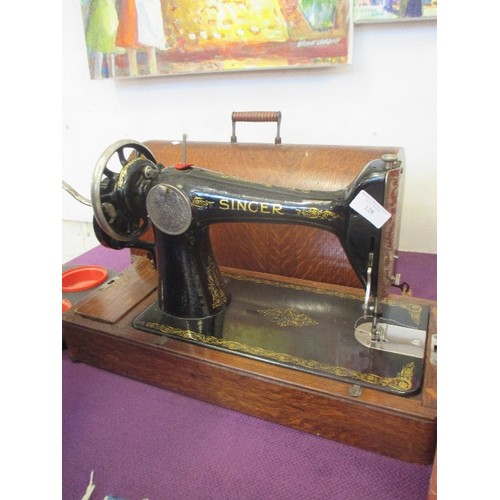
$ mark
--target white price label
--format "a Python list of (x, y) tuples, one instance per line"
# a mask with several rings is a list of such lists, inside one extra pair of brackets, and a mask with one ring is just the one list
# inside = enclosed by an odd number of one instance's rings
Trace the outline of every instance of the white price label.
[(389, 212), (370, 195), (362, 189), (350, 204), (350, 207), (364, 217), (376, 227), (380, 229), (391, 216), (390, 212)]

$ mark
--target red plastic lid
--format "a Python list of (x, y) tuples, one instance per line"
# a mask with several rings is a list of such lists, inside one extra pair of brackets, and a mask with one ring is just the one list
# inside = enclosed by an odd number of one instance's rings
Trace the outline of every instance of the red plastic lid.
[(68, 309), (72, 307), (72, 303), (67, 299), (62, 299), (62, 311), (63, 313), (67, 311)]
[(62, 289), (63, 293), (84, 291), (98, 286), (104, 282), (108, 277), (108, 273), (106, 269), (100, 266), (80, 266), (67, 270), (62, 273)]

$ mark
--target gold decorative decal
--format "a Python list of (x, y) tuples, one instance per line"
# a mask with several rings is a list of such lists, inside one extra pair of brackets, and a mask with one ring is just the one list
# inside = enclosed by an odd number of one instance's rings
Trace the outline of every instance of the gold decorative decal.
[(197, 196), (192, 199), (191, 204), (193, 207), (202, 209), (207, 208), (213, 205), (214, 203), (213, 201), (209, 201)]
[(406, 310), (409, 314), (413, 322), (417, 325), (419, 325), (421, 321), (422, 306), (416, 304), (406, 303), (388, 299), (384, 299), (382, 302), (388, 305), (401, 308)]
[(364, 300), (363, 292), (361, 289), (359, 294), (329, 290), (321, 288), (317, 288), (309, 286), (295, 285), (283, 282), (264, 279), (229, 273), (222, 273), (227, 277), (236, 280), (245, 281), (249, 281), (257, 284), (261, 284), (273, 286), (281, 288), (287, 288), (300, 291), (312, 292), (318, 294), (337, 297), (355, 299), (362, 301)]
[(318, 324), (318, 322), (309, 317), (305, 314), (297, 311), (292, 308), (277, 308), (263, 309), (257, 310), (258, 313), (263, 315), (267, 319), (281, 327), (297, 327), (308, 326)]
[(318, 362), (313, 360), (304, 359), (285, 353), (278, 353), (257, 347), (253, 347), (239, 342), (226, 340), (212, 336), (200, 334), (190, 330), (185, 330), (154, 322), (140, 322), (143, 326), (160, 334), (169, 335), (192, 341), (214, 347), (224, 348), (228, 350), (260, 357), (271, 360), (333, 375), (339, 377), (354, 379), (366, 383), (391, 388), (400, 391), (409, 391), (412, 387), (412, 381), (415, 365), (413, 361), (404, 366), (398, 374), (394, 377), (383, 377), (375, 374), (365, 373), (350, 369)]
[(283, 206), (279, 204), (270, 202), (269, 203), (265, 202), (242, 200), (230, 198), (223, 198), (219, 200), (218, 208), (222, 210), (240, 211), (256, 213), (284, 215)]
[(227, 298), (222, 287), (219, 279), (219, 275), (217, 266), (215, 262), (210, 258), (208, 262), (207, 274), (208, 276), (208, 289), (212, 299), (212, 307), (216, 308), (227, 304)]
[(339, 217), (339, 215), (329, 210), (323, 210), (315, 208), (308, 208), (304, 209), (297, 209), (297, 214), (305, 217), (311, 219), (321, 219), (332, 220)]
[[(229, 273), (222, 273), (229, 278), (242, 281), (250, 281), (255, 283), (296, 290), (301, 291), (311, 292), (323, 295), (346, 298), (363, 301), (362, 289), (358, 295), (352, 293), (329, 290), (321, 288), (317, 288), (308, 286), (295, 285), (283, 282), (269, 280), (249, 277), (244, 275), (240, 275)], [(423, 309), (421, 305), (402, 302), (389, 299), (383, 299), (382, 303), (390, 306), (397, 307), (407, 310), (412, 320), (416, 325), (420, 324)]]

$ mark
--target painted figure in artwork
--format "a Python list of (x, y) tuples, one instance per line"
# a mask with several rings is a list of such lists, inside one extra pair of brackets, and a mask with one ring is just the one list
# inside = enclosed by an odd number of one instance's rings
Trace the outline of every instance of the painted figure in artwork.
[(118, 17), (114, 0), (91, 0), (86, 28), (86, 38), (87, 48), (94, 54), (94, 66), (93, 71), (95, 79), (108, 76), (114, 76), (114, 55), (116, 50), (115, 41), (116, 34), (118, 27)]
[(313, 30), (320, 31), (329, 30), (333, 28), (335, 21), (335, 16), (338, 3), (338, 0), (299, 0), (298, 4), (304, 16), (307, 20)]
[(116, 45), (123, 48), (127, 51), (130, 73), (133, 77), (139, 74), (137, 63), (137, 52), (143, 50), (147, 51), (149, 73), (154, 74), (158, 73), (158, 65), (156, 55), (156, 50), (166, 50), (166, 44), (161, 4), (160, 0), (122, 0), (119, 16), (119, 25), (116, 38)]
[(137, 50), (139, 47), (137, 33), (137, 13), (135, 4), (135, 0), (122, 0), (119, 12), (119, 24), (116, 36), (116, 45), (123, 48), (127, 51), (129, 70), (132, 77), (138, 75), (137, 60)]
[[(421, 17), (423, 14), (422, 4), (423, 0), (399, 0), (399, 2), (395, 2), (395, 0), (384, 0), (384, 9), (388, 12), (394, 13), (396, 15), (400, 18), (409, 17)], [(398, 4), (397, 8), (395, 7), (394, 3)]]
[(399, 17), (421, 17), (423, 12), (422, 11), (422, 0), (400, 0)]

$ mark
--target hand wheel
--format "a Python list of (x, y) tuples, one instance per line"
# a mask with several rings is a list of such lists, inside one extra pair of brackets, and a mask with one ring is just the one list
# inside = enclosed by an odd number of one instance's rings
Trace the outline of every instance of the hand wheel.
[(144, 144), (133, 140), (122, 140), (114, 143), (105, 150), (97, 162), (92, 177), (91, 198), (95, 221), (106, 234), (117, 241), (126, 242), (136, 240), (150, 228), (150, 222), (146, 210), (142, 207), (134, 190), (140, 183), (147, 182), (159, 169), (153, 154)]

